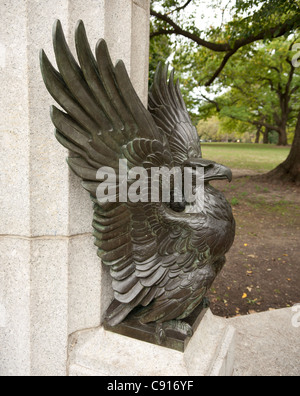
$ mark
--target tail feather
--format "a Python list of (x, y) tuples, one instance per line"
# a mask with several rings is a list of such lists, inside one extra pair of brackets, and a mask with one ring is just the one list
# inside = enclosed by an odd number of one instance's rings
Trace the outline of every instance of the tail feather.
[(129, 304), (121, 303), (116, 300), (114, 300), (111, 304), (106, 313), (105, 321), (106, 321), (108, 325), (112, 327), (116, 326), (122, 322), (129, 314), (132, 310), (132, 308)]

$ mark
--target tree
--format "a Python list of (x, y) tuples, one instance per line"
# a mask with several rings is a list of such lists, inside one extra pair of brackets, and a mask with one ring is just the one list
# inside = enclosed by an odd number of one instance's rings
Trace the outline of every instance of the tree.
[[(196, 101), (195, 85), (189, 85), (192, 80), (196, 80), (198, 85), (209, 87), (207, 96), (210, 102), (214, 101), (216, 106), (221, 106), (213, 97), (213, 91), (222, 89), (225, 96), (228, 91), (224, 93), (224, 83), (222, 79), (232, 64), (232, 60), (242, 56), (243, 52), (250, 55), (259, 45), (263, 46), (278, 38), (283, 37), (287, 38), (298, 31), (300, 23), (299, 0), (230, 0), (227, 7), (230, 11), (230, 18), (226, 22), (202, 30), (196, 27), (195, 20), (191, 12), (187, 12), (190, 7), (200, 5), (201, 0), (152, 0), (151, 14), (154, 18), (153, 23), (154, 28), (150, 37), (159, 37), (163, 36), (176, 37), (174, 42), (183, 44), (177, 55), (176, 64), (180, 64), (186, 85), (190, 87), (190, 96), (193, 100), (193, 111)], [(267, 107), (261, 104), (257, 107), (250, 105), (250, 97), (247, 104), (251, 112), (252, 120), (252, 125), (265, 130), (265, 137), (269, 136), (269, 131), (277, 131), (280, 137), (280, 143), (287, 144), (286, 131), (290, 129), (293, 122), (297, 121), (291, 154), (286, 162), (272, 176), (282, 178), (285, 173), (287, 180), (297, 181), (300, 161), (299, 148), (297, 135), (299, 131), (299, 99), (298, 88), (292, 86), (296, 73), (296, 67), (289, 58), (289, 62), (285, 62), (285, 70), (289, 67), (289, 71), (277, 72), (277, 81), (274, 85), (276, 73), (275, 69), (270, 68), (260, 76), (265, 79), (258, 82), (256, 86), (262, 93), (269, 101)], [(245, 114), (245, 103), (234, 98), (233, 102), (231, 116)], [(221, 0), (211, 0), (210, 5), (217, 12), (225, 14), (225, 10), (219, 7), (225, 2)], [(240, 80), (235, 91), (246, 87), (245, 80)], [(279, 111), (274, 112), (273, 100), (279, 101)], [(191, 78), (191, 70), (195, 76)], [(201, 73), (195, 73), (201, 68)]]
[[(214, 28), (212, 27), (207, 31), (201, 31), (196, 27), (195, 20), (191, 17), (184, 21), (183, 14), (187, 7), (193, 5), (198, 7), (202, 0), (151, 0), (151, 15), (155, 18), (154, 23), (155, 29), (151, 33), (151, 37), (175, 35), (189, 39), (198, 46), (206, 48), (217, 53), (221, 54), (222, 58), (220, 65), (206, 83), (208, 87), (217, 79), (233, 55), (235, 55), (241, 48), (262, 40), (272, 39), (288, 35), (300, 26), (299, 0), (243, 0), (229, 1), (228, 6), (232, 3), (231, 8), (232, 20), (225, 25)], [(216, 0), (211, 0), (211, 7), (217, 10), (222, 1)], [(162, 11), (155, 10), (158, 4)]]
[(298, 185), (300, 185), (300, 126), (300, 113), (299, 111), (295, 133), (294, 139), (290, 153), (287, 159), (275, 169), (269, 173), (268, 173), (267, 177), (270, 179), (286, 181), (294, 182)]
[(243, 50), (238, 57), (234, 56), (220, 77), (220, 84), (230, 90), (219, 98), (211, 100), (202, 95), (205, 99), (213, 105), (220, 114), (254, 125), (257, 129), (258, 138), (264, 127), (266, 138), (263, 142), (268, 142), (267, 136), (271, 130), (279, 134), (278, 145), (288, 145), (288, 128), (295, 128), (297, 115), (299, 110), (300, 70), (293, 65), (292, 59), (294, 54), (291, 50), (296, 39), (289, 40), (277, 39), (266, 45), (257, 45), (249, 51)]
[(197, 128), (198, 134), (201, 140), (216, 141), (218, 140), (219, 136), (219, 122), (218, 118), (215, 116), (207, 120), (202, 120), (198, 123)]

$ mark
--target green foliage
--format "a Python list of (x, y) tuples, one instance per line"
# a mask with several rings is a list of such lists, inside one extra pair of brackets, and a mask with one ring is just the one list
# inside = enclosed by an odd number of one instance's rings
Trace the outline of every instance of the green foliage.
[(154, 75), (159, 63), (165, 63), (167, 59), (168, 59), (172, 52), (171, 41), (169, 37), (167, 36), (161, 36), (153, 38), (150, 42), (150, 57), (149, 80), (149, 89), (153, 83)]
[(256, 128), (252, 125), (248, 123), (235, 119), (228, 117), (220, 117), (220, 126), (219, 135), (223, 141), (236, 141), (238, 140), (244, 143), (254, 143), (255, 139), (256, 132)]
[[(205, 23), (207, 15), (202, 15), (203, 24), (196, 23), (196, 9), (203, 4), (202, 0), (152, 0), (151, 7), (163, 17), (152, 18), (152, 33), (156, 34), (152, 41), (168, 37), (169, 42), (156, 41), (157, 45), (163, 47), (160, 58), (169, 58), (179, 77), (185, 101), (193, 119), (203, 140), (219, 140), (223, 141), (240, 139), (247, 142), (254, 142), (258, 130), (262, 135), (268, 130), (270, 143), (277, 143), (279, 130), (286, 130), (288, 142), (292, 142), (300, 106), (300, 68), (295, 70), (291, 76), (291, 60), (295, 53), (291, 51), (293, 42), (300, 42), (299, 29), (300, 23), (299, 0), (213, 0), (206, 2), (207, 8), (212, 10), (217, 17), (217, 23), (213, 23), (209, 26)], [(205, 87), (215, 73), (218, 78), (213, 85)], [(216, 73), (217, 69), (223, 72)]]
[[(279, 34), (281, 27), (286, 26), (286, 37), (290, 32), (299, 27), (299, 0), (230, 0), (226, 1), (218, 0), (213, 0), (205, 3), (206, 7), (212, 10), (215, 14), (222, 15), (227, 10), (231, 17), (229, 21), (209, 27), (209, 29), (202, 30), (198, 28), (195, 19), (195, 12), (188, 12), (202, 5), (202, 0), (152, 0), (151, 3), (152, 8), (170, 17), (183, 28), (191, 33), (218, 43), (226, 43), (233, 47), (237, 41), (257, 35), (264, 31), (263, 39), (269, 39)], [(157, 31), (160, 28), (168, 28), (169, 26), (165, 21), (154, 19), (154, 25)], [(272, 27), (278, 28), (273, 32)]]
[(235, 206), (239, 205), (239, 201), (238, 198), (234, 197), (233, 197), (231, 201), (231, 205), (234, 206)]
[[(282, 125), (284, 116), (286, 119), (286, 127), (288, 135), (288, 141), (292, 143), (297, 117), (300, 107), (300, 68), (292, 69), (291, 60), (295, 53), (290, 50), (297, 37), (293, 37), (288, 40), (280, 38), (267, 43), (256, 44), (242, 50), (231, 59), (219, 80), (219, 84), (212, 88), (206, 89), (206, 96), (214, 97), (211, 102), (204, 101), (200, 102), (199, 113), (202, 118), (211, 117), (217, 113), (221, 119), (222, 130), (226, 132), (232, 130), (243, 133), (251, 133), (250, 141), (254, 140), (258, 126), (252, 123), (266, 123), (274, 126), (274, 131), (270, 130), (269, 143), (278, 143), (278, 132), (274, 132), (278, 126)], [(202, 71), (198, 72), (199, 68), (193, 67), (193, 77), (189, 80), (192, 91), (198, 83), (196, 79), (201, 79)], [(194, 59), (195, 63), (207, 50), (200, 49)], [(218, 89), (226, 90), (223, 94), (218, 96)], [(204, 69), (213, 67), (209, 61)], [(262, 134), (266, 129), (261, 129)]]
[[(289, 35), (290, 31), (299, 26), (299, 2), (292, 0), (268, 0), (264, 1), (256, 0), (237, 0), (234, 5), (235, 19), (228, 24), (228, 30), (231, 36), (231, 41), (240, 38), (242, 31), (242, 36), (247, 37), (259, 34), (263, 27), (269, 27), (278, 26), (277, 34), (278, 34), (282, 25), (286, 23), (289, 27), (289, 31), (286, 35), (286, 37)], [(267, 29), (264, 39), (269, 39), (273, 37), (272, 31)]]
[(218, 141), (219, 139), (219, 133), (220, 125), (219, 120), (216, 116), (206, 120), (202, 120), (198, 122), (197, 128), (198, 134), (201, 140), (214, 141)]
[(283, 117), (287, 116), (287, 127), (294, 129), (296, 122), (296, 116), (300, 109), (299, 101), (300, 79), (300, 70), (292, 68), (291, 61), (294, 54), (291, 50), (292, 45), (295, 39), (287, 40), (280, 38), (269, 43), (257, 45), (250, 51), (243, 50), (240, 55), (233, 57), (221, 79), (222, 85), (230, 89), (223, 99), (224, 104), (220, 115), (228, 116), (245, 122), (254, 121), (262, 121), (277, 126), (282, 124)]

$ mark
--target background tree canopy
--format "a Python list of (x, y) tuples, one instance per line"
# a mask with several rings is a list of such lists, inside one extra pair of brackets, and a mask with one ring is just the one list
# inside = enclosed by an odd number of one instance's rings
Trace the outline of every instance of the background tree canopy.
[(300, 19), (300, 0), (209, 0), (151, 0), (151, 33), (150, 84), (158, 62), (168, 60), (176, 70), (193, 121), (198, 125), (199, 135), (206, 129), (206, 140), (235, 140), (239, 139), (268, 142), (272, 141), (282, 145), (293, 143), (289, 158), (272, 173), (272, 177), (300, 182), (300, 37), (299, 33)]

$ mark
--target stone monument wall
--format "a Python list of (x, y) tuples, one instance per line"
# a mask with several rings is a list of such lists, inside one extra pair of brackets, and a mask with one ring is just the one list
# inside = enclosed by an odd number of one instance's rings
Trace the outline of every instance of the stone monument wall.
[(39, 49), (44, 48), (50, 59), (54, 60), (51, 39), (54, 19), (60, 19), (71, 47), (74, 51), (74, 32), (77, 20), (82, 19), (85, 23), (89, 39), (93, 47), (99, 38), (106, 38), (114, 61), (121, 57), (125, 62), (137, 92), (145, 103), (147, 99), (149, 32), (149, 0), (7, 0), (0, 3), (1, 22), (0, 29), (0, 206), (0, 375), (34, 376), (57, 375), (67, 375), (68, 345), (69, 336), (74, 332), (99, 326), (104, 312), (111, 300), (109, 276), (97, 257), (92, 235), (92, 205), (86, 192), (81, 188), (79, 180), (71, 173), (66, 163), (67, 152), (55, 140), (49, 114), (49, 106), (54, 102), (44, 87), (39, 67)]

